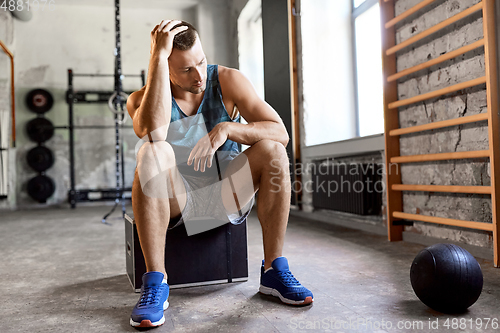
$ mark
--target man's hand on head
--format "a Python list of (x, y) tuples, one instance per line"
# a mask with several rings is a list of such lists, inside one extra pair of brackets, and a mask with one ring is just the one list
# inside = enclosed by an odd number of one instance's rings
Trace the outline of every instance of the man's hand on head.
[(212, 165), (213, 157), (218, 148), (224, 144), (228, 138), (228, 127), (230, 123), (226, 122), (221, 122), (216, 125), (209, 133), (199, 140), (195, 146), (192, 150), (188, 158), (187, 164), (190, 165), (194, 163), (194, 170), (204, 172), (206, 165), (209, 169)]
[(183, 22), (177, 20), (162, 20), (159, 25), (158, 23), (151, 32), (151, 49), (150, 51), (151, 55), (159, 54), (168, 58), (172, 52), (173, 46), (173, 41), (175, 36), (179, 33), (188, 29), (188, 26), (180, 26), (173, 28), (175, 26)]

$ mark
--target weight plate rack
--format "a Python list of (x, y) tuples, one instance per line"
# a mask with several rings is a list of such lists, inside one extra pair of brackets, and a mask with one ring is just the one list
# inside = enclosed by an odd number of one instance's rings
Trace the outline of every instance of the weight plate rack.
[(54, 100), (52, 94), (46, 90), (42, 89), (32, 89), (26, 96), (26, 104), (29, 110), (37, 114), (37, 117), (26, 123), (26, 131), (31, 141), (38, 144), (27, 153), (26, 159), (29, 166), (39, 174), (29, 180), (26, 187), (29, 195), (32, 199), (40, 203), (46, 203), (47, 199), (55, 193), (55, 182), (49, 177), (44, 172), (54, 164), (54, 157), (52, 151), (43, 144), (54, 135), (54, 127), (51, 121), (44, 116), (52, 108)]

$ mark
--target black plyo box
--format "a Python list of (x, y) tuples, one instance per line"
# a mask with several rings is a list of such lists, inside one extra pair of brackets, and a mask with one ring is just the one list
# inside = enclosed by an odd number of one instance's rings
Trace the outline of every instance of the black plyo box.
[[(175, 288), (244, 281), (248, 280), (247, 220), (238, 225), (226, 224), (199, 234), (188, 236), (184, 224), (167, 231), (165, 254), (165, 265), (168, 276), (168, 283), (171, 288)], [(135, 291), (139, 291), (142, 284), (142, 276), (146, 271), (145, 261), (140, 245), (134, 218), (131, 213), (125, 213), (125, 238), (127, 275)]]

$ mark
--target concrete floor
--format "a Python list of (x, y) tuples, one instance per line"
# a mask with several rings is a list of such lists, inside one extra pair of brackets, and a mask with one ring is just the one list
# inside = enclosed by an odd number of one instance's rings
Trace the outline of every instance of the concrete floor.
[[(172, 290), (165, 324), (153, 332), (375, 332), (498, 331), (491, 328), (491, 324), (500, 321), (500, 269), (494, 269), (491, 261), (479, 259), (484, 275), (484, 286), (481, 298), (463, 315), (447, 315), (436, 312), (423, 305), (413, 293), (409, 279), (409, 269), (414, 257), (425, 246), (403, 242), (389, 243), (383, 236), (295, 217), (290, 218), (284, 253), (289, 259), (292, 272), (302, 283), (313, 291), (315, 298), (314, 306), (292, 307), (281, 304), (276, 298), (258, 294), (260, 261), (263, 257), (260, 227), (254, 211), (248, 223), (249, 241), (249, 278), (247, 282)], [(132, 291), (125, 272), (124, 225), (120, 219), (111, 220), (111, 226), (101, 224), (100, 219), (111, 207), (80, 207), (75, 210), (66, 208), (8, 212), (0, 212), (0, 277), (0, 332), (135, 332), (129, 325), (129, 314), (139, 296)], [(464, 330), (445, 328), (446, 319), (451, 323), (466, 318)], [(481, 318), (485, 324), (489, 317), (493, 319), (488, 328), (480, 330), (475, 326)], [(429, 329), (429, 321), (439, 325), (438, 329)], [(397, 328), (397, 324), (405, 325), (414, 329)]]

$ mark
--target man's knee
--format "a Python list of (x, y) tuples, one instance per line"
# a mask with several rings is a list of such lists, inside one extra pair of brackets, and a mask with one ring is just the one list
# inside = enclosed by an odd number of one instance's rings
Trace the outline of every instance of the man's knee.
[(285, 147), (281, 143), (271, 140), (264, 139), (266, 140), (261, 140), (254, 144), (258, 150), (259, 148), (259, 156), (261, 156), (262, 160), (267, 161), (265, 167), (273, 169), (288, 169), (288, 156)]
[(137, 173), (142, 188), (146, 195), (159, 198), (162, 197), (171, 197), (168, 193), (170, 178), (170, 174), (175, 166), (175, 154), (170, 144), (163, 141), (157, 142), (146, 142), (138, 149), (137, 156)]
[(284, 145), (276, 141), (267, 139), (266, 139), (258, 141), (253, 145), (257, 147), (261, 150), (261, 151), (268, 155), (272, 156), (276, 156), (287, 155)]
[(164, 141), (160, 141), (156, 142), (144, 142), (138, 150), (136, 158), (138, 167), (141, 166), (145, 168), (152, 168), (161, 170), (165, 170), (170, 168), (175, 165), (175, 155), (173, 149), (170, 144)]

